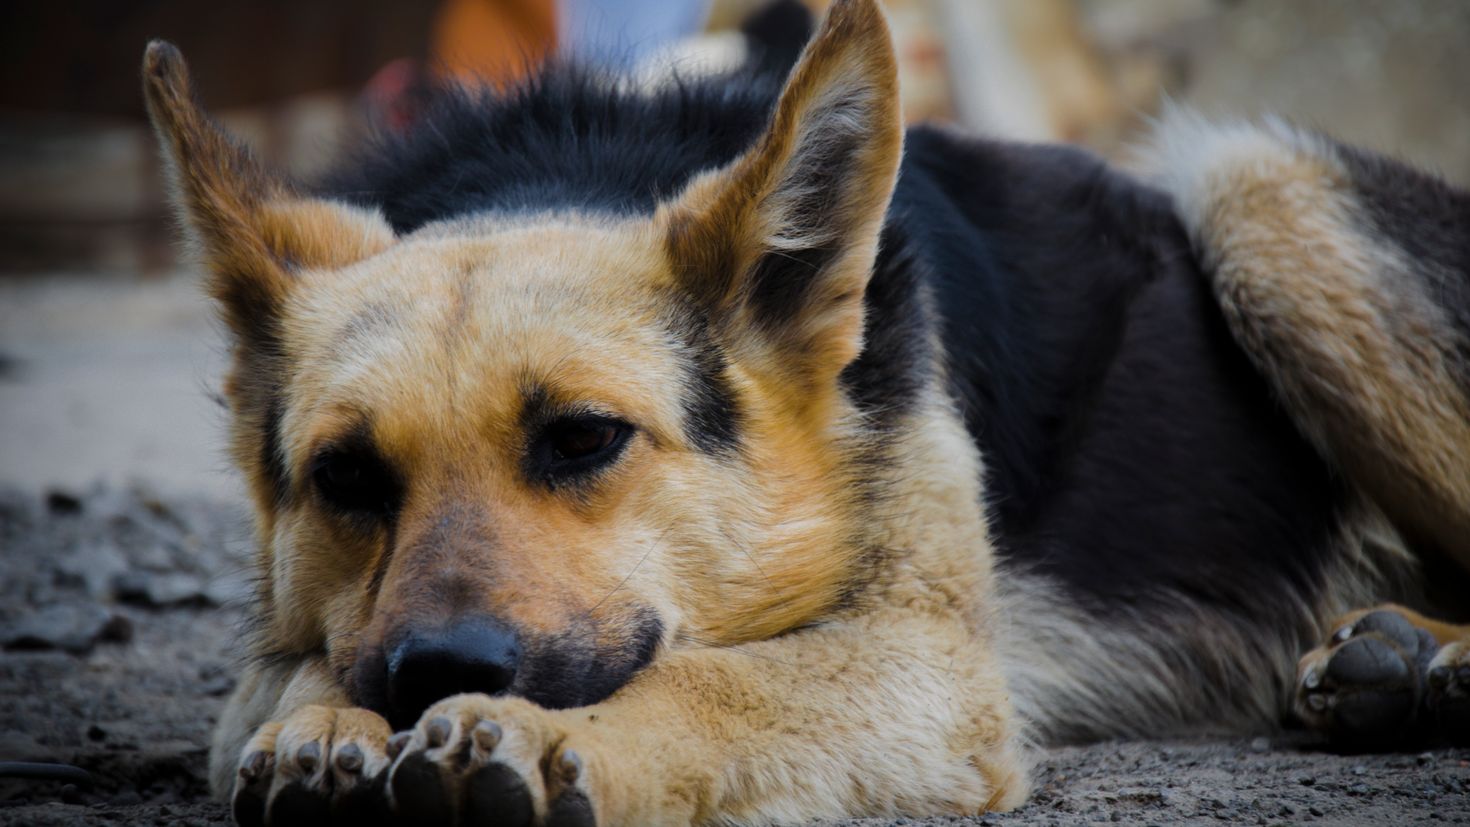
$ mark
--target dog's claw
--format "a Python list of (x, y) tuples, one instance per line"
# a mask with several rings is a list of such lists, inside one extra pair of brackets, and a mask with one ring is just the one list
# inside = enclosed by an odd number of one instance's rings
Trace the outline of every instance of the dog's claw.
[(336, 751), (336, 766), (341, 771), (354, 774), (360, 772), (363, 766), (363, 752), (356, 744), (349, 744)]
[(305, 744), (297, 751), (296, 762), (303, 775), (310, 775), (315, 772), (321, 757), (321, 747), (318, 742), (314, 741)]
[(503, 731), (499, 724), (492, 721), (480, 721), (473, 730), (473, 738), (477, 747), (487, 753), (492, 753), (503, 737)]
[(269, 788), (273, 757), (261, 749), (250, 753), (239, 767), (239, 778), (232, 802), (232, 814), (239, 827), (261, 827), (265, 820), (265, 811)]
[(1439, 666), (1430, 670), (1428, 674), (1428, 679), (1431, 687), (1438, 690), (1442, 690), (1448, 686), (1450, 681), (1452, 672), (1451, 669), (1445, 666)]
[(447, 718), (440, 716), (430, 721), (425, 733), (429, 748), (441, 747), (447, 742), (452, 731), (452, 724)]
[(558, 779), (563, 785), (570, 786), (576, 782), (582, 771), (583, 764), (580, 756), (573, 750), (566, 750), (561, 755), (557, 765)]
[(251, 753), (241, 764), (238, 771), (241, 781), (247, 784), (259, 778), (265, 769), (266, 755), (263, 751), (258, 750)]

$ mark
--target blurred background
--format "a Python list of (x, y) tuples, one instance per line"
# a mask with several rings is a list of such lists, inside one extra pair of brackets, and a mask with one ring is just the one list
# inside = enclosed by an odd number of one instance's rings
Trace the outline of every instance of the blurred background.
[[(0, 10), (0, 485), (64, 489), (141, 479), (161, 488), (230, 496), (237, 490), (220, 451), (223, 413), (215, 393), (225, 360), (220, 337), (187, 263), (178, 256), (157, 154), (143, 117), (137, 69), (147, 39), (165, 37), (184, 49), (207, 106), (268, 161), (309, 180), (364, 128), (407, 128), (424, 84), (440, 81), (511, 84), (549, 55), (564, 54), (623, 69), (649, 85), (681, 73), (737, 68), (755, 50), (800, 37), (801, 16), (759, 0), (121, 0), (8, 0)], [(1211, 115), (1247, 117), (1270, 111), (1431, 168), (1462, 184), (1470, 178), (1470, 1), (1438, 0), (886, 0), (899, 48), (905, 111), (910, 121), (944, 121), (1004, 139), (1075, 142), (1122, 161), (1166, 96)], [(819, 13), (825, 0), (802, 2)]]

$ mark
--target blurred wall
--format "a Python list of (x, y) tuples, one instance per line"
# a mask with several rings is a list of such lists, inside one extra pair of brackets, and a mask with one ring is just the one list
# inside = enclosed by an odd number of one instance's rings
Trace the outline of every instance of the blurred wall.
[[(450, 66), (478, 66), (513, 48), (497, 26), (588, 32), (552, 13), (617, 17), (621, 0), (475, 0), (219, 0), (205, 4), (194, 0), (10, 0), (0, 10), (0, 276), (48, 272), (159, 273), (175, 265), (157, 155), (143, 124), (136, 69), (145, 41), (159, 36), (178, 41), (193, 65), (208, 106), (272, 162), (308, 176), (326, 164), (343, 135), (362, 121), (361, 91), (384, 66), (435, 58)], [(1470, 12), (1462, 0), (886, 0), (898, 44), (906, 112), (911, 120), (953, 120), (995, 137), (1078, 142), (1117, 157), (1145, 129), (1163, 94), (1217, 116), (1278, 112), (1337, 135), (1438, 169), (1454, 180), (1470, 181)], [(764, 0), (696, 0), (690, 7), (716, 30), (737, 27)], [(826, 0), (804, 0), (818, 11)]]

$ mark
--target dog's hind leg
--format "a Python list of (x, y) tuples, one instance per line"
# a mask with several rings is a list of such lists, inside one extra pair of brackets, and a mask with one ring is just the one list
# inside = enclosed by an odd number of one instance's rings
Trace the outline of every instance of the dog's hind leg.
[[(1160, 130), (1161, 183), (1172, 194), (1233, 333), (1319, 454), (1379, 508), (1425, 565), (1449, 559), (1452, 580), (1470, 573), (1470, 194), (1407, 166), (1276, 123), (1219, 127), (1178, 115)], [(1302, 659), (1297, 704), (1304, 721), (1346, 741), (1362, 744), (1400, 741), (1415, 720), (1437, 721), (1437, 733), (1464, 738), (1466, 631), (1391, 607), (1341, 618), (1329, 626), (1327, 642)], [(1453, 591), (1437, 611), (1464, 614), (1470, 605)]]

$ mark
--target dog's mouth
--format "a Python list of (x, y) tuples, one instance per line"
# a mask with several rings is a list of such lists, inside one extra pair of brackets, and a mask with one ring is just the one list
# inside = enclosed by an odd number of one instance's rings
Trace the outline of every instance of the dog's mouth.
[(463, 692), (519, 696), (551, 710), (589, 705), (609, 697), (652, 661), (662, 641), (665, 629), (654, 610), (640, 607), (615, 621), (588, 619), (552, 634), (530, 634), (492, 616), (481, 614), (458, 616), (445, 623), (401, 627), (378, 644), (364, 644), (357, 653), (348, 685), (355, 704), (383, 714), (396, 730), (412, 727), (424, 710), (437, 701)]

